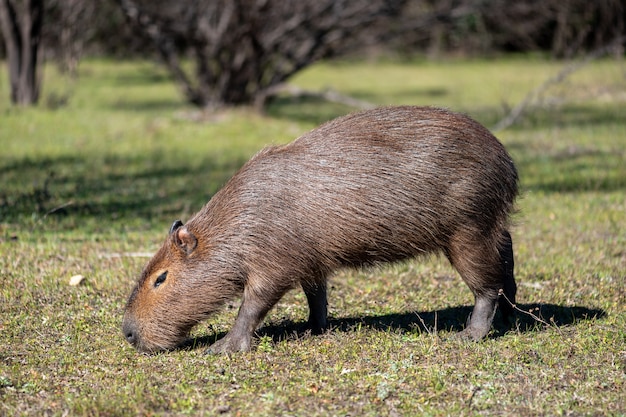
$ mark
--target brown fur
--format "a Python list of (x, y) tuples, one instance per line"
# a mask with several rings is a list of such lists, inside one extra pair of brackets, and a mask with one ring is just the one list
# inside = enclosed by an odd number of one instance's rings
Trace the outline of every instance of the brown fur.
[[(127, 303), (123, 327), (126, 338), (141, 351), (154, 351), (176, 347), (195, 324), (207, 318), (229, 300), (242, 294), (242, 305), (232, 330), (210, 348), (217, 353), (250, 349), (252, 334), (269, 309), (290, 289), (301, 286), (306, 293), (310, 308), (309, 321), (315, 332), (326, 327), (326, 278), (339, 267), (354, 267), (401, 260), (432, 252), (443, 252), (473, 292), (477, 304), (463, 335), (476, 340), (485, 336), (490, 329), (500, 288), (513, 302), (516, 289), (513, 274), (513, 251), (507, 223), (517, 192), (517, 173), (512, 160), (501, 144), (487, 129), (464, 115), (439, 109), (406, 106), (382, 108), (334, 119), (287, 145), (267, 148), (251, 158), (188, 224), (175, 223), (163, 246), (145, 268)], [(155, 288), (155, 280), (167, 270), (167, 277)]]

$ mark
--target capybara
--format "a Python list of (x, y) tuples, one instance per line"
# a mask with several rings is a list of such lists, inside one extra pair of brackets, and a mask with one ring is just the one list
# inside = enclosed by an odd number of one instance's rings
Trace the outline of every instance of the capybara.
[[(403, 106), (362, 111), (332, 120), (284, 146), (268, 147), (255, 155), (185, 224), (175, 221), (163, 245), (147, 264), (128, 300), (123, 321), (123, 336), (140, 351), (153, 352), (178, 347), (193, 327), (238, 295), (243, 298), (231, 332), (208, 348), (212, 353), (250, 350), (254, 331), (268, 312), (289, 289), (302, 286), (310, 311), (308, 322), (314, 332), (321, 332), (327, 325), (327, 278), (340, 267), (359, 267), (400, 260), (442, 251), (474, 294), (475, 305), (462, 337), (479, 341), (489, 333), (501, 290), (514, 304), (516, 288), (513, 272), (513, 248), (508, 226), (517, 191), (518, 176), (513, 161), (501, 143), (482, 125), (462, 114), (436, 108)], [(510, 303), (499, 300), (505, 318), (513, 312)]]

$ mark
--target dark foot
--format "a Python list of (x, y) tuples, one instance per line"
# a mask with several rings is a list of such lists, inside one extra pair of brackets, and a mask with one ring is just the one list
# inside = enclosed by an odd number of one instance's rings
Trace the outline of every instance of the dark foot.
[(501, 267), (503, 272), (503, 285), (502, 292), (499, 296), (499, 300), (498, 302), (504, 323), (508, 325), (512, 324), (515, 319), (515, 312), (514, 305), (516, 301), (516, 296), (517, 288), (514, 276), (514, 257), (512, 241), (509, 232), (505, 231), (503, 234), (503, 239), (502, 246), (499, 251), (501, 263)]
[(306, 295), (310, 311), (309, 314), (308, 324), (313, 334), (320, 334), (326, 331), (327, 327), (327, 303), (326, 284), (313, 283), (311, 284), (303, 284), (303, 288)]

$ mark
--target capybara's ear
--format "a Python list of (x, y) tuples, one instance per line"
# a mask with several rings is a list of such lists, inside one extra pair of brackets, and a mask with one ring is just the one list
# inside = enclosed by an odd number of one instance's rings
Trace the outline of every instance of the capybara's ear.
[(169, 234), (173, 234), (176, 230), (182, 226), (183, 226), (183, 224), (181, 220), (178, 220), (174, 221), (170, 229)]
[(191, 254), (197, 245), (197, 238), (185, 227), (181, 225), (174, 232), (174, 240), (177, 246), (184, 252), (188, 255)]

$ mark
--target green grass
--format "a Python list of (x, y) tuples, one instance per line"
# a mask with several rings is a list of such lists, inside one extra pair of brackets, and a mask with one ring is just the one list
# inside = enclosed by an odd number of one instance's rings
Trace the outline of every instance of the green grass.
[[(272, 102), (263, 116), (245, 108), (205, 115), (185, 105), (164, 71), (149, 62), (83, 61), (77, 83), (61, 78), (52, 67), (46, 69), (42, 106), (34, 109), (11, 108), (8, 102), (6, 71), (0, 72), (0, 415), (384, 415), (626, 415), (626, 221), (626, 80), (623, 64), (610, 60), (595, 62), (546, 92), (543, 107), (532, 109), (518, 124), (498, 133), (519, 166), (522, 190), (514, 233), (520, 308), (541, 317), (544, 324), (521, 312), (512, 331), (496, 327), (493, 337), (481, 343), (466, 343), (448, 337), (461, 329), (473, 303), (469, 291), (444, 259), (434, 258), (364, 271), (342, 271), (332, 278), (329, 297), (332, 331), (317, 337), (302, 331), (307, 312), (304, 294), (292, 291), (272, 310), (259, 332), (259, 345), (254, 352), (227, 356), (206, 356), (204, 348), (230, 328), (238, 302), (194, 330), (195, 347), (152, 356), (139, 355), (123, 339), (119, 326), (126, 298), (147, 258), (142, 254), (156, 251), (173, 219), (185, 219), (198, 210), (240, 165), (264, 145), (286, 142), (328, 119), (352, 109), (312, 98), (298, 99), (282, 96)], [(465, 111), (490, 127), (531, 90), (563, 67), (561, 63), (530, 56), (501, 59), (318, 64), (297, 76), (292, 83), (311, 90), (331, 89), (378, 104), (429, 104)], [(69, 278), (77, 273), (87, 277), (79, 287), (69, 286)]]

